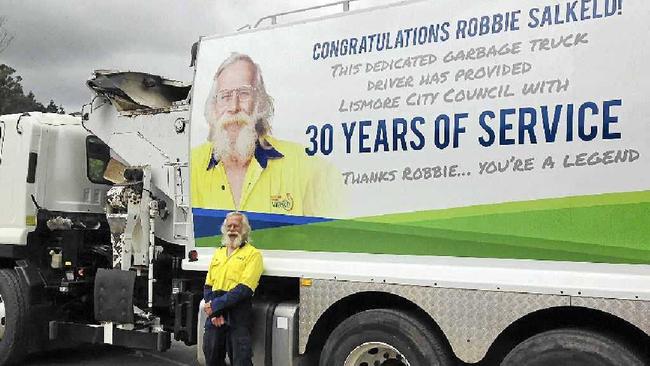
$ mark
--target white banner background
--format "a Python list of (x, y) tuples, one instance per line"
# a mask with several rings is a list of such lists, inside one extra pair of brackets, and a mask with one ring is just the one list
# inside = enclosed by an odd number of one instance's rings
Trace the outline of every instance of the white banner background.
[[(248, 54), (261, 66), (268, 92), (275, 99), (274, 136), (309, 146), (307, 126), (331, 124), (334, 130), (332, 154), (324, 156), (343, 172), (366, 173), (397, 170), (396, 179), (391, 182), (346, 185), (349, 201), (349, 215), (353, 217), (454, 207), (480, 204), (650, 189), (650, 106), (648, 102), (650, 76), (647, 67), (650, 51), (645, 43), (650, 31), (650, 1), (626, 0), (621, 12), (609, 17), (534, 28), (528, 28), (530, 8), (560, 5), (563, 18), (565, 4), (556, 1), (526, 0), (495, 1), (485, 0), (447, 0), (417, 2), (267, 29), (248, 31), (228, 36), (204, 39), (201, 43), (192, 99), (192, 147), (205, 141), (206, 127), (203, 110), (213, 75), (220, 63), (233, 52)], [(450, 22), (448, 41), (382, 51), (313, 60), (314, 43), (388, 32), (393, 40), (400, 29)], [(359, 153), (357, 133), (352, 140), (352, 151), (348, 155), (342, 123), (371, 119), (366, 145), (373, 147), (378, 119), (386, 119), (389, 143), (392, 147), (392, 119), (402, 117), (409, 121), (416, 116), (424, 117), (427, 121), (420, 129), (425, 136), (426, 146), (420, 150)], [(555, 143), (545, 143), (539, 106), (575, 103), (575, 122), (580, 104), (590, 101), (600, 106), (599, 115), (587, 117), (587, 126), (597, 126), (599, 133), (593, 141), (580, 141), (575, 128), (574, 141), (567, 143), (564, 108)], [(525, 144), (498, 145), (498, 114), (500, 108), (532, 107), (538, 111), (537, 144), (531, 144), (526, 134)], [(460, 39), (456, 35), (458, 20), (520, 10), (519, 30)], [(641, 154), (636, 162), (566, 168), (562, 167), (563, 156), (632, 148)], [(433, 127), (436, 116), (443, 114), (468, 113), (462, 124), (466, 132), (460, 135), (459, 147), (440, 150), (433, 145)], [(529, 62), (533, 68), (524, 75), (496, 77), (470, 81), (454, 80), (459, 69)], [(472, 89), (510, 84), (514, 97), (453, 103), (444, 102), (441, 95), (450, 89)], [(444, 63), (444, 58), (448, 53), (521, 41), (520, 54)], [(431, 53), (438, 58), (433, 65), (380, 72), (365, 73), (366, 64)], [(459, 172), (470, 172), (465, 176), (414, 181), (402, 180), (402, 169), (456, 164)], [(531, 171), (479, 174), (479, 162), (508, 160), (512, 157), (523, 159), (534, 158), (534, 167)], [(348, 101), (399, 96), (400, 108), (344, 112), (338, 111), (342, 100)], [(543, 38), (554, 39), (576, 33), (587, 33), (588, 43), (546, 51), (531, 52), (531, 40)], [(523, 96), (523, 84), (555, 79), (570, 80), (568, 90), (564, 92)], [(602, 101), (621, 99), (623, 104), (612, 108), (612, 114), (618, 117), (618, 123), (611, 124), (611, 132), (621, 133), (621, 139), (604, 140), (602, 129)], [(414, 87), (368, 91), (368, 82), (399, 76), (414, 76)], [(497, 132), (497, 141), (489, 147), (480, 146), (478, 139), (486, 134), (479, 124), (479, 114), (486, 110), (494, 111), (497, 116), (489, 125)], [(433, 105), (407, 106), (406, 98), (412, 93), (441, 92), (439, 99)], [(419, 86), (421, 74), (449, 71), (449, 79), (446, 83)], [(363, 65), (356, 75), (333, 77), (331, 68), (338, 63), (347, 66), (359, 63)], [(515, 125), (507, 134), (508, 138), (518, 139), (517, 114), (507, 119)], [(556, 163), (554, 169), (542, 169), (542, 163), (549, 154)], [(602, 13), (605, 0), (585, 3), (599, 6)]]

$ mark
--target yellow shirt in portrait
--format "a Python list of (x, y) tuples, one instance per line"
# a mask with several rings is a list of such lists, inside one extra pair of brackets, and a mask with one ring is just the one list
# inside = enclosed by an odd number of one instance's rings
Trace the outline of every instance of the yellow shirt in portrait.
[(342, 182), (341, 176), (332, 165), (317, 157), (308, 156), (303, 147), (297, 144), (276, 139), (266, 135), (265, 140), (272, 148), (264, 148), (258, 143), (245, 175), (239, 207), (235, 207), (233, 196), (223, 164), (213, 158), (212, 144), (207, 142), (193, 149), (191, 156), (191, 200), (193, 208), (217, 209), (304, 216), (327, 217), (337, 217), (340, 213)]

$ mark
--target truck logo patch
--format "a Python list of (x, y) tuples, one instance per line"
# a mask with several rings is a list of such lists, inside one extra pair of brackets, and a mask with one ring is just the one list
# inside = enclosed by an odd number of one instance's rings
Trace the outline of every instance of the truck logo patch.
[(290, 211), (292, 210), (294, 205), (294, 201), (291, 193), (286, 193), (286, 197), (282, 195), (272, 195), (271, 198), (271, 206), (274, 208), (280, 208), (285, 210), (286, 211)]

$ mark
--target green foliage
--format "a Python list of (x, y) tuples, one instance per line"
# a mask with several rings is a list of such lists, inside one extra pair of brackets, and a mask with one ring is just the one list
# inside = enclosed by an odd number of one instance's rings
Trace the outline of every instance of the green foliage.
[(23, 78), (18, 75), (13, 76), (16, 70), (5, 64), (0, 64), (0, 115), (35, 111), (38, 112), (65, 113), (62, 107), (55, 104), (53, 100), (46, 106), (36, 100), (35, 96), (31, 91), (25, 95), (21, 84)]
[(52, 99), (49, 103), (45, 108), (45, 112), (50, 113), (55, 113), (64, 114), (64, 110), (63, 110), (62, 106), (57, 106)]

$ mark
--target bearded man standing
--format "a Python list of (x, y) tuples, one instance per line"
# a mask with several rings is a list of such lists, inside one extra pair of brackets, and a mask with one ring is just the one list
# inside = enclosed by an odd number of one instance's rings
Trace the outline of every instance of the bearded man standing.
[(340, 206), (341, 175), (330, 165), (318, 158), (307, 155), (303, 146), (274, 138), (271, 134), (271, 119), (274, 111), (273, 100), (267, 93), (260, 67), (247, 55), (234, 53), (217, 68), (205, 107), (205, 116), (209, 129), (206, 143), (192, 149), (191, 164), (191, 199), (193, 208), (232, 210), (307, 216), (336, 217)]
[(207, 316), (203, 344), (203, 348), (207, 366), (225, 366), (225, 357), (227, 349), (231, 366), (252, 366), (251, 322), (252, 318), (252, 296), (259, 282), (263, 267), (262, 254), (249, 243), (251, 227), (245, 215), (238, 212), (229, 212), (221, 227), (222, 239), (222, 246), (216, 249), (210, 264), (206, 278), (204, 293), (205, 306), (204, 310)]

